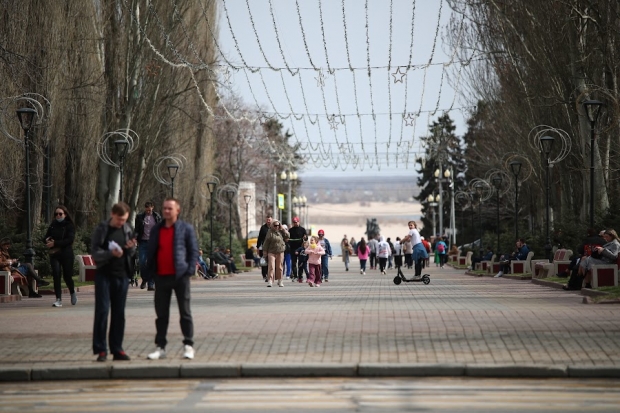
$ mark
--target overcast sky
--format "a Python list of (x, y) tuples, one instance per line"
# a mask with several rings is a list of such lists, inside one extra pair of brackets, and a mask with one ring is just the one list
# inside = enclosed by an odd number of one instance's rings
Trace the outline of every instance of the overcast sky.
[[(226, 0), (221, 3), (219, 44), (228, 62), (240, 68), (221, 77), (254, 108), (280, 120), (303, 146), (304, 155), (310, 162), (304, 166), (301, 176), (334, 174), (334, 166), (340, 174), (359, 175), (362, 169), (367, 173), (375, 173), (379, 170), (402, 174), (414, 174), (415, 153), (421, 151), (418, 138), (428, 132), (427, 124), (448, 109), (457, 126), (457, 134), (464, 133), (464, 110), (454, 89), (459, 66), (444, 64), (459, 59), (442, 39), (446, 37), (446, 26), (453, 14), (444, 0), (344, 0), (338, 0)], [(435, 37), (439, 20), (439, 35)], [(368, 15), (368, 34), (365, 28)], [(432, 65), (426, 66), (432, 57)]]

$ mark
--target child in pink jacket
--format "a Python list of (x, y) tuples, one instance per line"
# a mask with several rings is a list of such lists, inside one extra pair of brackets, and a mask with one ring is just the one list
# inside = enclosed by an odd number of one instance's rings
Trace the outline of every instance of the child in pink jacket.
[(319, 287), (321, 283), (321, 256), (325, 254), (325, 250), (319, 245), (317, 236), (312, 236), (310, 239), (310, 245), (305, 251), (308, 257), (308, 269), (309, 273), (307, 277), (307, 281), (310, 287)]

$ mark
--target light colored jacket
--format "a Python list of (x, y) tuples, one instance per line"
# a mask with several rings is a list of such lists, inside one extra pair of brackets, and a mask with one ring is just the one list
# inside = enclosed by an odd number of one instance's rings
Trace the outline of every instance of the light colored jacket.
[(263, 254), (270, 254), (268, 253), (276, 254), (283, 253), (286, 248), (286, 243), (289, 238), (289, 232), (283, 229), (275, 230), (272, 228), (270, 228), (265, 238), (263, 245)]
[(318, 244), (317, 243), (315, 248), (308, 247), (305, 251), (308, 257), (308, 264), (319, 265), (321, 264), (321, 256), (325, 254), (325, 250)]
[(391, 249), (389, 244), (385, 241), (383, 236), (381, 236), (376, 250), (378, 258), (388, 258), (391, 254)]

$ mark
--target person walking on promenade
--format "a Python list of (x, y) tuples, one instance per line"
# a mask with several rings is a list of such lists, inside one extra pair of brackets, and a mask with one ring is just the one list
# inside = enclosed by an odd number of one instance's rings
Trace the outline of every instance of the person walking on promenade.
[(403, 238), (402, 242), (410, 241), (412, 245), (412, 259), (414, 263), (415, 267), (415, 276), (420, 278), (422, 271), (423, 265), (425, 260), (428, 256), (427, 252), (422, 242), (421, 237), (417, 229), (416, 221), (409, 221), (408, 224), (409, 229), (409, 233)]
[(332, 251), (330, 243), (328, 239), (324, 237), (325, 233), (321, 228), (318, 232), (318, 242), (324, 250), (326, 254), (321, 257), (321, 269), (322, 279), (326, 282), (328, 282), (329, 273), (329, 269), (328, 267), (329, 261), (332, 257)]
[(266, 236), (263, 245), (263, 254), (266, 255), (268, 263), (268, 283), (267, 287), (272, 287), (275, 278), (278, 283), (279, 288), (284, 286), (282, 278), (283, 274), (283, 261), (286, 244), (289, 238), (289, 232), (283, 229), (281, 223), (274, 219), (271, 223), (271, 227)]
[(296, 250), (294, 255), (297, 257), (297, 266), (298, 282), (301, 283), (303, 282), (303, 274), (305, 273), (307, 280), (309, 275), (307, 266), (308, 264), (308, 256), (306, 250), (309, 246), (308, 241), (304, 241), (301, 247)]
[(402, 241), (401, 239), (401, 244), (403, 247), (403, 252), (404, 256), (405, 264), (408, 269), (411, 269), (413, 265), (413, 261), (412, 257), (413, 251), (411, 242), (412, 241), (403, 239)]
[(164, 201), (162, 210), (163, 220), (152, 229), (147, 251), (147, 273), (148, 279), (155, 278), (155, 292), (154, 297), (156, 316), (156, 335), (155, 340), (156, 350), (148, 355), (148, 359), (155, 360), (166, 357), (166, 338), (169, 321), (171, 295), (174, 290), (179, 308), (181, 329), (183, 336), (184, 352), (183, 357), (187, 359), (193, 359), (195, 354), (193, 347), (193, 341), (194, 329), (190, 306), (190, 277), (195, 274), (198, 257), (198, 245), (194, 229), (190, 224), (179, 219), (181, 208), (179, 201), (174, 198), (168, 198)]
[[(287, 280), (290, 280), (292, 272), (291, 263), (292, 265), (292, 260), (291, 253), (292, 253), (289, 242), (285, 242), (284, 259), (283, 257), (284, 265), (284, 275)], [(288, 228), (286, 224), (282, 224), (282, 229), (288, 232)]]
[(379, 263), (379, 267), (381, 274), (385, 275), (389, 256), (391, 255), (391, 251), (390, 247), (388, 243), (383, 236), (380, 236), (379, 242), (377, 246), (377, 255)]
[(307, 280), (310, 287), (320, 287), (322, 278), (322, 274), (321, 271), (322, 267), (321, 262), (326, 253), (323, 247), (320, 245), (319, 240), (315, 235), (310, 238), (310, 243), (308, 248), (306, 249), (306, 253), (308, 257), (308, 273)]
[(366, 265), (370, 253), (370, 249), (366, 242), (363, 236), (357, 245), (357, 254), (360, 264), (360, 274), (365, 275)]
[(144, 211), (136, 216), (134, 226), (138, 242), (138, 247), (139, 269), (142, 280), (140, 288), (143, 289), (148, 286), (148, 291), (154, 291), (154, 281), (152, 280), (147, 283), (145, 276), (146, 259), (149, 239), (151, 230), (157, 223), (161, 222), (162, 218), (160, 214), (154, 211), (154, 205), (152, 201), (146, 202)]
[(353, 255), (353, 250), (347, 239), (345, 237), (341, 243), (342, 259), (345, 265), (345, 271), (349, 271), (350, 256)]
[(435, 246), (435, 253), (438, 254), (439, 258), (439, 264), (440, 268), (443, 268), (446, 261), (448, 248), (446, 242), (442, 239), (440, 238), (437, 242)]
[(114, 360), (131, 360), (122, 348), (125, 326), (125, 309), (129, 280), (133, 274), (134, 258), (137, 241), (134, 237), (132, 227), (126, 223), (131, 209), (125, 202), (119, 202), (112, 207), (110, 218), (100, 223), (93, 233), (91, 240), (91, 254), (97, 268), (95, 275), (95, 309), (93, 333), (93, 354), (98, 355), (97, 361), (102, 362), (106, 360), (107, 350), (106, 334), (108, 325), (108, 314), (111, 313), (111, 318), (109, 336), (109, 346)]
[[(428, 256), (432, 251), (431, 245), (429, 241), (425, 240), (425, 237), (421, 237), (422, 242), (427, 252), (427, 257), (425, 260), (425, 265), (426, 267), (430, 266), (429, 260)], [(411, 250), (411, 246), (409, 242), (409, 244)], [(410, 265), (409, 268), (411, 268)]]
[[(271, 226), (272, 220), (272, 215), (267, 215), (265, 224), (262, 225), (259, 231), (259, 234), (257, 238), (257, 246), (258, 252), (260, 257), (264, 257), (267, 261), (267, 257), (263, 251), (263, 245), (268, 232)], [(268, 266), (264, 265), (265, 266), (261, 266), (261, 273), (264, 281), (267, 282), (268, 280), (267, 276), (268, 272)]]
[(299, 217), (294, 217), (292, 221), (292, 226), (289, 231), (290, 237), (288, 243), (290, 248), (291, 254), (291, 266), (293, 271), (292, 276), (294, 279), (300, 277), (299, 282), (303, 282), (303, 275), (299, 274), (298, 270), (300, 267), (298, 264), (299, 255), (294, 252), (298, 251), (303, 245), (303, 241), (307, 241), (307, 233), (305, 228), (300, 225), (300, 221)]
[(72, 305), (76, 305), (78, 300), (77, 296), (75, 292), (73, 277), (73, 268), (74, 254), (72, 246), (75, 238), (75, 226), (65, 206), (60, 205), (55, 208), (55, 217), (48, 228), (44, 238), (45, 244), (48, 249), (52, 271), (56, 300), (53, 304), (54, 307), (62, 307), (61, 269), (62, 271), (62, 276), (69, 291)]
[(395, 253), (395, 249), (390, 237), (389, 236), (386, 240), (386, 241), (390, 247), (391, 252), (388, 258), (388, 264), (387, 268), (390, 269), (393, 267), (393, 257)]
[(373, 238), (372, 238), (368, 241), (368, 245), (370, 249), (370, 268), (371, 270), (376, 269), (377, 262), (377, 247), (378, 243), (377, 239)]
[(349, 243), (351, 246), (354, 252), (354, 254), (356, 254), (357, 248), (358, 243), (357, 242), (354, 237), (351, 237), (349, 241)]
[(393, 245), (394, 249), (394, 264), (395, 268), (399, 268), (403, 266), (402, 257), (402, 246), (400, 241), (400, 237), (397, 237)]

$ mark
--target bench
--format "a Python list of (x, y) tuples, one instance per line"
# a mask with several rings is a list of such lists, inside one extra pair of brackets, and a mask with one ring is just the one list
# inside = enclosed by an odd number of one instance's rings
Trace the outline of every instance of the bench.
[(511, 261), (510, 265), (511, 269), (511, 275), (520, 274), (527, 274), (532, 272), (531, 263), (534, 254), (531, 250), (524, 261)]
[(458, 259), (458, 265), (467, 267), (471, 266), (471, 257), (473, 256), (473, 252), (472, 251), (468, 251), (466, 255), (467, 256), (459, 256)]
[(81, 282), (90, 281), (95, 281), (96, 266), (93, 259), (91, 255), (77, 255), (75, 258), (78, 263), (79, 271), (79, 278)]
[(254, 266), (254, 261), (253, 259), (249, 259), (245, 257), (245, 254), (239, 254), (240, 260), (240, 262), (244, 264), (245, 267), (250, 267), (250, 268)]
[(11, 286), (13, 279), (9, 271), (0, 271), (0, 295), (11, 295)]
[(453, 265), (458, 263), (458, 258), (459, 256), (455, 254), (451, 254), (453, 255), (449, 255), (449, 263)]
[(597, 288), (602, 287), (613, 286), (618, 287), (618, 269), (620, 265), (620, 255), (619, 253), (616, 263), (606, 264), (600, 264), (592, 266), (592, 288)]
[(496, 254), (493, 254), (491, 260), (485, 260), (478, 263), (476, 263), (476, 267), (475, 270), (478, 271), (489, 272), (489, 270), (492, 266), (496, 259)]
[(550, 270), (554, 276), (563, 272), (569, 267), (571, 258), (573, 253), (572, 250), (564, 249), (558, 249), (554, 255), (553, 261), (550, 263), (546, 260), (532, 260), (531, 262), (532, 274), (533, 278), (545, 278), (549, 276)]

